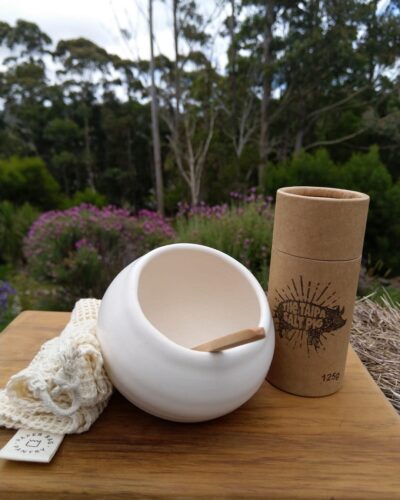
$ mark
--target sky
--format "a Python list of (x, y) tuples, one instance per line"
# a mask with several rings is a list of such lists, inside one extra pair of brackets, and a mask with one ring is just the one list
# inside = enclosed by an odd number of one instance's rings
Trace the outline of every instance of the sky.
[[(14, 25), (17, 19), (22, 19), (35, 22), (46, 33), (51, 37), (54, 43), (61, 39), (85, 37), (105, 48), (108, 52), (116, 54), (124, 58), (137, 59), (149, 59), (149, 43), (147, 27), (147, 10), (148, 0), (0, 0), (0, 19)], [(171, 0), (154, 0), (155, 51), (172, 58), (173, 52)], [(197, 0), (204, 15), (213, 19), (210, 28), (214, 34), (221, 31), (223, 19), (227, 12), (222, 10), (216, 11), (217, 0)], [(212, 43), (212, 59), (218, 70), (223, 70), (226, 63), (227, 40), (217, 36)], [(132, 36), (128, 42), (121, 34), (121, 28), (130, 32)], [(389, 0), (379, 0), (378, 6), (383, 9)]]
[[(101, 46), (111, 53), (115, 53), (125, 58), (149, 58), (149, 42), (147, 30), (147, 0), (0, 0), (0, 19), (14, 25), (17, 19), (22, 19), (34, 22), (56, 42), (61, 39), (84, 37), (89, 39)], [(172, 18), (166, 2), (154, 1), (154, 22), (156, 37), (156, 52), (161, 52), (167, 56), (172, 57), (173, 53), (172, 27)], [(201, 0), (199, 4), (208, 16), (212, 11), (214, 2), (210, 0)], [(219, 62), (223, 64), (223, 49), (219, 40), (217, 49)], [(128, 42), (120, 33), (121, 28), (129, 31), (132, 35)], [(221, 18), (215, 22), (221, 22)]]

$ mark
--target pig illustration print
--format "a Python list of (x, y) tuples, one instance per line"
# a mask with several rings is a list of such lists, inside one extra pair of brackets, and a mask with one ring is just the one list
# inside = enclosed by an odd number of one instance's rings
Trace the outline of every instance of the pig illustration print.
[(294, 348), (303, 349), (309, 357), (311, 348), (316, 351), (320, 349), (325, 350), (325, 343), (329, 341), (329, 336), (335, 335), (348, 321), (343, 317), (346, 308), (339, 306), (336, 292), (331, 289), (331, 283), (324, 284), (318, 283), (314, 284), (310, 281), (305, 280), (302, 275), (297, 280), (293, 279), (286, 287), (275, 290), (274, 318), (277, 334)]

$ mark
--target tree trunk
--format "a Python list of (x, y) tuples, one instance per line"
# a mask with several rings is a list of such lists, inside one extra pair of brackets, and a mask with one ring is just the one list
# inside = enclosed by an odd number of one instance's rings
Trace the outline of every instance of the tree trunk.
[(265, 7), (265, 28), (263, 42), (263, 52), (262, 56), (263, 72), (263, 88), (260, 113), (260, 129), (259, 152), (258, 179), (259, 186), (261, 186), (265, 172), (267, 167), (269, 151), (269, 115), (271, 98), (272, 80), (272, 58), (271, 45), (273, 36), (274, 10), (274, 0), (266, 0)]
[(88, 117), (88, 112), (87, 107), (85, 104), (84, 113), (84, 130), (85, 152), (85, 161), (87, 177), (87, 182), (89, 187), (95, 192), (94, 178), (91, 160), (90, 136), (89, 122)]
[[(172, 5), (173, 24), (174, 56), (174, 72), (170, 97), (170, 102), (175, 101), (173, 108), (169, 114), (168, 109), (164, 109), (164, 116), (170, 132), (169, 140), (179, 172), (188, 186), (190, 192), (191, 202), (193, 206), (198, 204), (200, 196), (202, 173), (204, 169), (205, 160), (213, 133), (215, 116), (213, 111), (209, 120), (204, 116), (204, 125), (207, 135), (205, 141), (198, 144), (195, 136), (196, 122), (191, 124), (189, 114), (185, 113), (186, 109), (185, 94), (182, 90), (186, 80), (181, 80), (182, 70), (180, 63), (185, 64), (185, 58), (180, 56), (179, 49), (179, 42), (181, 34), (180, 18), (179, 15), (181, 7), (180, 0), (173, 0)], [(206, 110), (206, 104), (203, 109)]]
[(235, 4), (236, 0), (230, 0), (231, 8), (231, 17), (228, 28), (229, 32), (230, 41), (229, 56), (231, 68), (230, 81), (231, 93), (232, 97), (233, 109), (233, 117), (235, 125), (236, 126), (238, 122), (238, 104), (237, 99), (238, 95), (237, 88), (237, 53), (235, 33), (236, 21), (236, 6)]
[(294, 153), (299, 153), (303, 146), (304, 133), (304, 129), (302, 127), (297, 133), (296, 135), (294, 149)]
[[(234, 137), (233, 141), (235, 146), (236, 158), (239, 159), (243, 149), (241, 145), (242, 133), (241, 135), (240, 125), (237, 131), (238, 119), (238, 103), (237, 80), (237, 56), (236, 35), (235, 31), (236, 27), (236, 0), (230, 0), (231, 12), (231, 16), (228, 27), (230, 42), (230, 46), (228, 52), (228, 59), (230, 60), (231, 72), (229, 76), (230, 80), (230, 87), (232, 99), (233, 113), (234, 129), (233, 133)], [(236, 180), (239, 181), (240, 175), (240, 161), (235, 161), (235, 172)]]
[(198, 188), (196, 185), (196, 183), (194, 179), (191, 183), (190, 187), (191, 199), (191, 206), (195, 207), (196, 206), (198, 205), (199, 199), (198, 192)]
[(179, 54), (179, 33), (178, 18), (179, 0), (173, 0), (173, 29), (174, 45), (175, 59), (174, 63), (175, 83), (175, 128), (178, 129), (179, 116), (180, 108), (180, 87)]
[[(371, 2), (373, 11), (370, 21), (367, 25), (367, 29), (368, 37), (375, 38), (377, 31), (377, 24), (378, 24), (377, 20), (378, 0), (374, 0)], [(368, 80), (371, 86), (372, 86), (374, 80), (375, 74), (375, 64), (374, 51), (370, 49), (368, 52), (369, 59), (368, 66)]]
[(156, 90), (155, 81), (154, 43), (153, 24), (153, 1), (149, 0), (148, 6), (149, 12), (149, 25), (150, 47), (150, 63), (151, 85), (150, 93), (151, 95), (151, 112), (152, 130), (153, 150), (156, 186), (156, 190), (157, 208), (160, 214), (164, 214), (163, 184), (161, 155), (161, 150), (159, 130), (158, 105), (158, 98)]
[(131, 172), (135, 172), (135, 171), (132, 158), (132, 144), (131, 131), (129, 127), (128, 126), (127, 133), (127, 157), (128, 171)]

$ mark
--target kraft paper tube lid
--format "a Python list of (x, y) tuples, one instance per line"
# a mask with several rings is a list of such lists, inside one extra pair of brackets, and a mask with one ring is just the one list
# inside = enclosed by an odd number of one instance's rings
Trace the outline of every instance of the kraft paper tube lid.
[(275, 249), (294, 256), (318, 260), (348, 260), (355, 259), (361, 256), (369, 202), (369, 196), (363, 193), (339, 189), (316, 187), (299, 186), (282, 188), (277, 191), (273, 240), (273, 245)]

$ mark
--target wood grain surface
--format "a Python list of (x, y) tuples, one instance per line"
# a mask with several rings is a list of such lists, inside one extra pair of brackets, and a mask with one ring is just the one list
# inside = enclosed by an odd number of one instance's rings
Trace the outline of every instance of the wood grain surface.
[[(332, 396), (312, 399), (298, 397), (281, 392), (265, 382), (259, 391), (249, 402), (233, 413), (217, 420), (200, 424), (180, 424), (164, 421), (146, 414), (115, 393), (103, 414), (88, 433), (66, 436), (53, 461), (48, 465), (0, 460), (0, 499), (25, 498), (81, 498), (186, 497), (339, 498), (400, 498), (400, 419), (351, 349), (348, 358), (345, 384), (341, 391)], [(10, 375), (26, 366), (43, 342), (59, 333), (70, 317), (67, 313), (25, 311), (0, 336), (0, 386), (4, 386)], [(15, 431), (0, 429), (0, 446), (6, 443)]]

